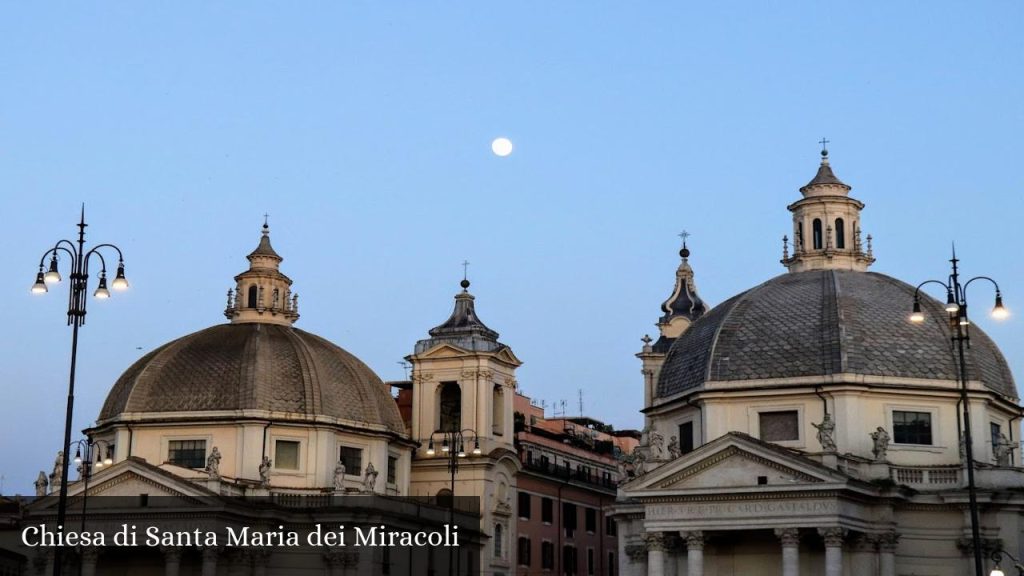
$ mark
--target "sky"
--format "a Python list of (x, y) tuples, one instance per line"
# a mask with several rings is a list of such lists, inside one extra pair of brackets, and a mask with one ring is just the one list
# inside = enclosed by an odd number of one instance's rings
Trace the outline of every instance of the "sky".
[[(995, 277), (1014, 316), (1000, 326), (975, 312), (975, 321), (999, 343), (1019, 380), (1024, 372), (1024, 259), (1020, 253), (1024, 201), (1019, 139), (1024, 127), (1024, 4), (1012, 1), (971, 3), (753, 2), (216, 2), (0, 3), (0, 197), (5, 218), (0, 263), (0, 309), (8, 325), (0, 351), (0, 492), (30, 494), (38, 470), (50, 471), (62, 439), (71, 335), (65, 321), (66, 283), (43, 297), (29, 294), (41, 254), (60, 238), (72, 238), (84, 202), (89, 243), (113, 242), (124, 251), (131, 290), (90, 306), (80, 337), (74, 430), (91, 425), (116, 377), (145, 352), (168, 341), (222, 321), (227, 290), (257, 244), (264, 213), (269, 214), (272, 240), (301, 300), (299, 327), (326, 337), (361, 358), (385, 380), (403, 378), (402, 359), (427, 330), (448, 318), (466, 260), (479, 315), (524, 362), (517, 374), (522, 392), (576, 415), (582, 389), (584, 413), (624, 429), (642, 426), (641, 336), (650, 333), (673, 286), (680, 232), (687, 229), (699, 293), (712, 305), (781, 273), (782, 236), (792, 227), (787, 206), (816, 171), (821, 139), (827, 136), (834, 170), (864, 203), (863, 229), (874, 236), (875, 270), (913, 283), (946, 276), (953, 241), (965, 274)], [(992, 288), (975, 283), (969, 294), (975, 310), (989, 307)], [(516, 148), (506, 159), (491, 154), (490, 141), (510, 137)]]

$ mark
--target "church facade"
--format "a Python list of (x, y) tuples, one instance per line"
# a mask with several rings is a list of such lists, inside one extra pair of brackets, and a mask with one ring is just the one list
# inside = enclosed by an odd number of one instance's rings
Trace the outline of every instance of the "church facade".
[[(792, 245), (785, 237), (782, 262), (788, 271), (709, 309), (698, 296), (685, 242), (674, 291), (663, 307), (658, 341), (646, 338), (641, 352), (646, 424), (642, 445), (628, 457), (632, 478), (620, 486), (613, 514), (619, 523), (620, 573), (627, 576), (911, 575), (946, 576), (974, 573), (966, 472), (960, 435), (958, 366), (944, 304), (923, 295), (924, 322), (909, 322), (916, 287), (867, 269), (875, 261), (870, 236), (862, 237), (860, 201), (850, 196), (851, 188), (836, 177), (824, 150), (818, 172), (792, 204)], [(973, 325), (965, 364), (985, 562), (993, 550), (1005, 550), (1019, 557), (1024, 529), (1024, 471), (1012, 461), (1021, 409), (1012, 375), (997, 346)]]

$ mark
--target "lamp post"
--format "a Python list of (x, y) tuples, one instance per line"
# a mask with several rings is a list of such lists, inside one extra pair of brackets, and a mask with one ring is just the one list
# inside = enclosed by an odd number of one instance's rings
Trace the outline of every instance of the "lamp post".
[(1000, 566), (1000, 565), (1004, 555), (1013, 562), (1013, 566), (1017, 569), (1018, 576), (1024, 576), (1024, 565), (1022, 565), (1020, 560), (1004, 550), (997, 550), (992, 553), (991, 558), (996, 565), (989, 574), (989, 576), (1006, 576)]
[(1002, 302), (1001, 292), (997, 283), (987, 276), (977, 276), (961, 284), (955, 248), (951, 260), (952, 270), (946, 282), (935, 280), (928, 280), (918, 285), (915, 291), (912, 312), (910, 320), (915, 323), (922, 323), (925, 319), (920, 302), (920, 292), (922, 287), (929, 284), (939, 284), (946, 290), (946, 302), (944, 309), (947, 314), (951, 335), (951, 340), (956, 344), (958, 353), (958, 372), (963, 423), (964, 455), (966, 462), (973, 551), (976, 576), (984, 576), (983, 570), (979, 515), (974, 474), (973, 444), (971, 432), (968, 392), (968, 384), (965, 360), (965, 347), (969, 347), (969, 324), (966, 291), (969, 285), (976, 280), (986, 280), (995, 286), (995, 303), (992, 312), (993, 317), (1000, 320), (1006, 318), (1009, 314)]
[[(454, 525), (455, 481), (460, 459), (468, 457), (465, 446), (470, 439), (473, 443), (472, 454), (476, 456), (482, 453), (478, 436), (475, 430), (469, 429), (465, 429), (457, 431), (436, 431), (431, 434), (428, 442), (427, 455), (432, 457), (436, 454), (434, 442), (434, 438), (439, 436), (441, 440), (441, 453), (448, 458), (448, 468), (450, 476), (449, 526)], [(454, 548), (449, 546), (449, 575), (455, 575), (454, 554)]]
[[(81, 519), (80, 526), (80, 533), (85, 533), (89, 482), (94, 468), (99, 469), (113, 464), (111, 451), (109, 443), (104, 440), (92, 441), (89, 437), (75, 441), (71, 444), (77, 447), (73, 462), (80, 467), (80, 477), (83, 482)], [(78, 572), (81, 576), (84, 564), (80, 559)], [(100, 451), (100, 445), (104, 445), (104, 449)], [(95, 462), (93, 462), (95, 454)]]
[[(111, 283), (111, 289), (122, 290), (129, 288), (125, 277), (123, 256), (120, 249), (112, 244), (101, 244), (85, 250), (85, 233), (84, 204), (81, 213), (77, 243), (65, 239), (59, 241), (42, 255), (36, 280), (31, 289), (31, 293), (40, 294), (48, 293), (48, 286), (62, 281), (58, 267), (61, 257), (66, 257), (70, 265), (67, 323), (72, 327), (72, 345), (64, 435), (62, 468), (58, 507), (57, 530), (63, 531), (67, 505), (67, 490), (70, 454), (78, 337), (79, 329), (85, 322), (90, 259), (94, 256), (99, 259), (101, 267), (98, 284), (93, 296), (99, 299), (110, 298), (110, 292), (107, 286), (106, 262), (100, 250), (105, 248), (116, 252), (118, 257), (116, 276)], [(53, 576), (59, 576), (61, 569), (61, 548), (56, 548)], [(47, 257), (51, 258), (48, 270), (43, 271)]]

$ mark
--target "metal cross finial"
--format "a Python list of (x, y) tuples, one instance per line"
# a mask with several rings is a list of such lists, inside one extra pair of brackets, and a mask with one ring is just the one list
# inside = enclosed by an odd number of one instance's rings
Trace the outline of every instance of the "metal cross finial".
[(822, 150), (823, 152), (827, 152), (827, 144), (831, 142), (827, 139), (823, 137), (823, 139), (818, 143), (822, 144)]
[(468, 280), (468, 267), (471, 263), (467, 260), (462, 261), (462, 265), (464, 269), (464, 280)]
[(264, 215), (265, 220), (264, 223), (264, 227), (267, 227), (268, 225), (268, 221), (269, 215), (270, 214), (266, 213)]
[(692, 234), (688, 233), (685, 229), (678, 235), (682, 240), (683, 245), (685, 248), (686, 244), (686, 242), (687, 238)]

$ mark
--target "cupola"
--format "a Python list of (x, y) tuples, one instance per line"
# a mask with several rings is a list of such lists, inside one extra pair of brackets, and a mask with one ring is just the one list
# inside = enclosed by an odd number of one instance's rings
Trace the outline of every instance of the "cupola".
[(250, 263), (249, 269), (234, 277), (236, 288), (228, 290), (225, 316), (233, 323), (266, 323), (290, 326), (299, 318), (298, 305), (298, 296), (291, 293), (292, 280), (279, 271), (279, 267), (283, 259), (273, 248), (270, 241), (269, 226), (265, 220), (258, 247), (246, 257)]

